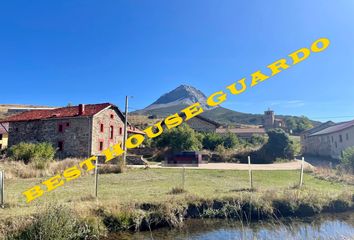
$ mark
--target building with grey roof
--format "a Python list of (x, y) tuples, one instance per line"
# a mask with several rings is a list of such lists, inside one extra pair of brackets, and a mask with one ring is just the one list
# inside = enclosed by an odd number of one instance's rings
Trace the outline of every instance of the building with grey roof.
[(346, 122), (338, 123), (336, 124), (332, 122), (327, 122), (313, 129), (308, 130), (301, 135), (301, 140), (303, 152), (305, 154), (320, 156), (329, 157), (336, 159), (340, 159), (342, 153), (346, 148), (354, 146), (354, 120)]

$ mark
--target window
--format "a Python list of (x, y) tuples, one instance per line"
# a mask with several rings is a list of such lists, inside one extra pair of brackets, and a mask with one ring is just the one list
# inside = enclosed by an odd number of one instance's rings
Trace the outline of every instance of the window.
[(335, 142), (335, 148), (339, 147), (337, 146), (337, 142)]
[(339, 140), (342, 144), (343, 140), (342, 135), (339, 135)]
[(103, 141), (100, 141), (99, 144), (99, 151), (102, 151), (103, 149)]
[(70, 123), (68, 121), (66, 124), (66, 127), (69, 127), (70, 125)]
[(58, 141), (58, 151), (63, 151), (64, 147), (64, 142), (62, 141)]
[(2, 148), (2, 144), (0, 144), (0, 151)]
[(15, 131), (18, 132), (18, 128), (16, 126)]
[(113, 119), (114, 117), (113, 113), (112, 115), (111, 113), (110, 118)]
[(104, 132), (104, 125), (102, 124), (100, 124), (100, 132)]
[(113, 139), (114, 135), (114, 130), (113, 126), (110, 126), (110, 139)]
[(349, 134), (347, 132), (346, 136), (346, 140), (349, 140)]
[(334, 141), (334, 139), (332, 135), (331, 138), (332, 144)]
[(122, 127), (120, 127), (119, 130), (119, 134), (122, 135)]
[(2, 140), (3, 136), (4, 135), (0, 134), (0, 140)]
[(58, 132), (63, 132), (63, 126), (64, 125), (60, 124), (58, 126)]

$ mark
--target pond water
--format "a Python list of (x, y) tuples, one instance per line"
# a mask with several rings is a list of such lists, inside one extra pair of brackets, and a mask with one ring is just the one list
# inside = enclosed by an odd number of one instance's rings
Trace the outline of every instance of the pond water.
[(161, 229), (150, 232), (128, 233), (124, 233), (111, 235), (108, 239), (122, 239), (126, 240), (130, 239), (143, 240), (153, 239), (154, 240), (164, 240), (175, 239), (182, 240), (186, 239), (191, 240), (212, 240), (216, 239), (237, 240), (239, 239), (244, 240), (252, 239), (253, 240), (272, 240), (276, 239), (297, 240), (302, 239), (341, 240), (354, 240), (354, 212), (349, 213), (332, 215), (322, 215), (314, 218), (296, 219), (285, 219), (274, 221), (259, 222), (248, 224), (243, 224), (238, 221), (216, 220), (205, 219), (203, 220), (187, 220), (183, 229)]

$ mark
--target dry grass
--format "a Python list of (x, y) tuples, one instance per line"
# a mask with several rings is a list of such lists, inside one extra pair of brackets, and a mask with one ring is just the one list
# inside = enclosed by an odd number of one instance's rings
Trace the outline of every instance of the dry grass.
[(0, 169), (5, 170), (5, 179), (28, 178), (36, 178), (49, 177), (62, 172), (66, 169), (73, 166), (78, 165), (79, 162), (83, 160), (83, 159), (72, 158), (68, 158), (63, 160), (50, 162), (47, 169), (38, 169), (32, 164), (27, 165), (20, 161), (11, 161), (8, 159), (2, 160), (0, 163)]
[(129, 122), (133, 125), (141, 129), (144, 129), (155, 124), (156, 123), (162, 120), (162, 118), (150, 119), (149, 120), (148, 116), (140, 115), (130, 115), (129, 118)]
[(313, 172), (314, 176), (319, 179), (334, 182), (338, 182), (345, 183), (350, 185), (354, 185), (354, 175), (346, 173), (339, 169), (334, 169), (326, 167), (317, 167)]

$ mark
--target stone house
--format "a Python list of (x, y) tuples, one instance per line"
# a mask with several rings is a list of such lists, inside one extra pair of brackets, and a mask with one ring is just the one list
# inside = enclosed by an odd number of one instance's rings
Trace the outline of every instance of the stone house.
[(327, 122), (319, 126), (314, 130), (312, 129), (302, 134), (301, 139), (303, 153), (317, 156), (330, 157), (334, 159), (340, 159), (342, 153), (346, 148), (354, 146), (354, 120), (352, 121), (335, 124), (332, 122)]
[[(10, 147), (21, 142), (50, 142), (57, 150), (57, 158), (72, 157), (87, 157), (98, 154), (103, 150), (116, 143), (123, 140), (123, 136), (124, 116), (117, 106), (109, 103), (103, 103), (101, 104), (81, 104), (77, 106), (73, 106), (46, 110), (37, 110), (27, 111), (10, 117), (5, 121), (9, 122), (9, 140), (8, 145)], [(142, 131), (128, 124), (128, 133), (135, 133), (144, 134)]]
[(9, 124), (7, 123), (0, 123), (0, 150), (6, 149), (8, 145), (8, 130)]

